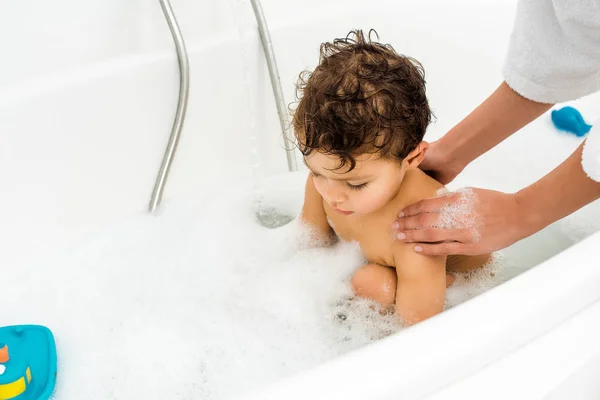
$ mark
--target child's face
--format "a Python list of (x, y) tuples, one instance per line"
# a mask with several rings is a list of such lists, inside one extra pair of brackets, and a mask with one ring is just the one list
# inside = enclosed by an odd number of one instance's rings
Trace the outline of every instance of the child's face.
[(407, 167), (405, 161), (401, 164), (392, 160), (384, 159), (375, 154), (366, 154), (355, 157), (356, 163), (355, 168), (348, 172), (348, 167), (338, 168), (341, 160), (337, 157), (314, 151), (304, 159), (305, 163), (311, 171), (316, 189), (327, 203), (336, 211), (344, 215), (357, 214), (367, 214), (375, 211), (384, 206), (395, 197), (398, 192)]

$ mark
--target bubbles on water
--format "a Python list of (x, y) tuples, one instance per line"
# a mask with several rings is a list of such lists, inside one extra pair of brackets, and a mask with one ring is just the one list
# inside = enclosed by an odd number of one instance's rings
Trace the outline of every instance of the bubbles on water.
[(455, 274), (456, 279), (452, 285), (447, 289), (446, 296), (446, 308), (453, 307), (467, 300), (479, 295), (509, 279), (510, 276), (505, 268), (507, 260), (501, 252), (493, 254), (492, 258), (482, 267), (468, 272)]
[[(198, 205), (172, 205), (158, 218), (144, 215), (133, 218), (109, 230), (91, 235), (65, 255), (16, 271), (7, 271), (3, 277), (7, 297), (20, 306), (3, 308), (3, 324), (33, 322), (47, 325), (55, 332), (60, 360), (56, 400), (160, 398), (226, 399), (314, 366), (394, 333), (400, 329), (396, 315), (380, 308), (376, 303), (354, 296), (349, 281), (355, 270), (365, 262), (357, 243), (339, 242), (328, 248), (315, 247), (311, 232), (303, 227), (297, 216), (302, 204), (305, 174), (297, 172), (268, 180), (265, 185), (264, 208), (270, 230), (258, 223), (249, 187), (239, 187)], [(473, 288), (473, 278), (462, 285), (460, 279), (448, 292), (449, 304), (454, 305), (485, 289), (484, 283)]]

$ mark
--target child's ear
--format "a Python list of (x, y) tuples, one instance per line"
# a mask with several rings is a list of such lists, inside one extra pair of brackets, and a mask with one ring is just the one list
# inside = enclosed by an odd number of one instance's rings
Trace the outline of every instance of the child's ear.
[(428, 142), (422, 141), (417, 146), (414, 150), (409, 153), (405, 159), (409, 168), (416, 168), (420, 165), (424, 158), (426, 153), (429, 146)]

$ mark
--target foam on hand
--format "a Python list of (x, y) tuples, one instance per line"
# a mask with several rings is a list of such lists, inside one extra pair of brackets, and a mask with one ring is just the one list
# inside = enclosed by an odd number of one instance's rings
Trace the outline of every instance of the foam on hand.
[(458, 194), (458, 200), (453, 202), (447, 203), (440, 209), (436, 227), (450, 229), (469, 229), (473, 236), (475, 242), (480, 241), (480, 235), (478, 229), (480, 225), (479, 217), (475, 213), (475, 205), (477, 201), (477, 196), (471, 188), (461, 188), (452, 193), (445, 188), (437, 190), (437, 195), (447, 197)]

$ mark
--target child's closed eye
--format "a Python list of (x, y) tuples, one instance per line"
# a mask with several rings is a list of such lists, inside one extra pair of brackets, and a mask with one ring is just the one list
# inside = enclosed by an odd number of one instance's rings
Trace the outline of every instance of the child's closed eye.
[[(346, 181), (347, 186), (352, 190), (361, 190), (365, 188), (368, 184), (368, 182), (362, 183), (363, 184), (354, 185), (347, 182)], [(310, 171), (310, 176), (314, 179), (319, 178), (322, 176), (312, 171)]]
[(368, 184), (368, 182), (357, 185), (353, 185), (349, 183), (347, 183), (348, 187), (353, 190), (361, 190), (365, 188)]

